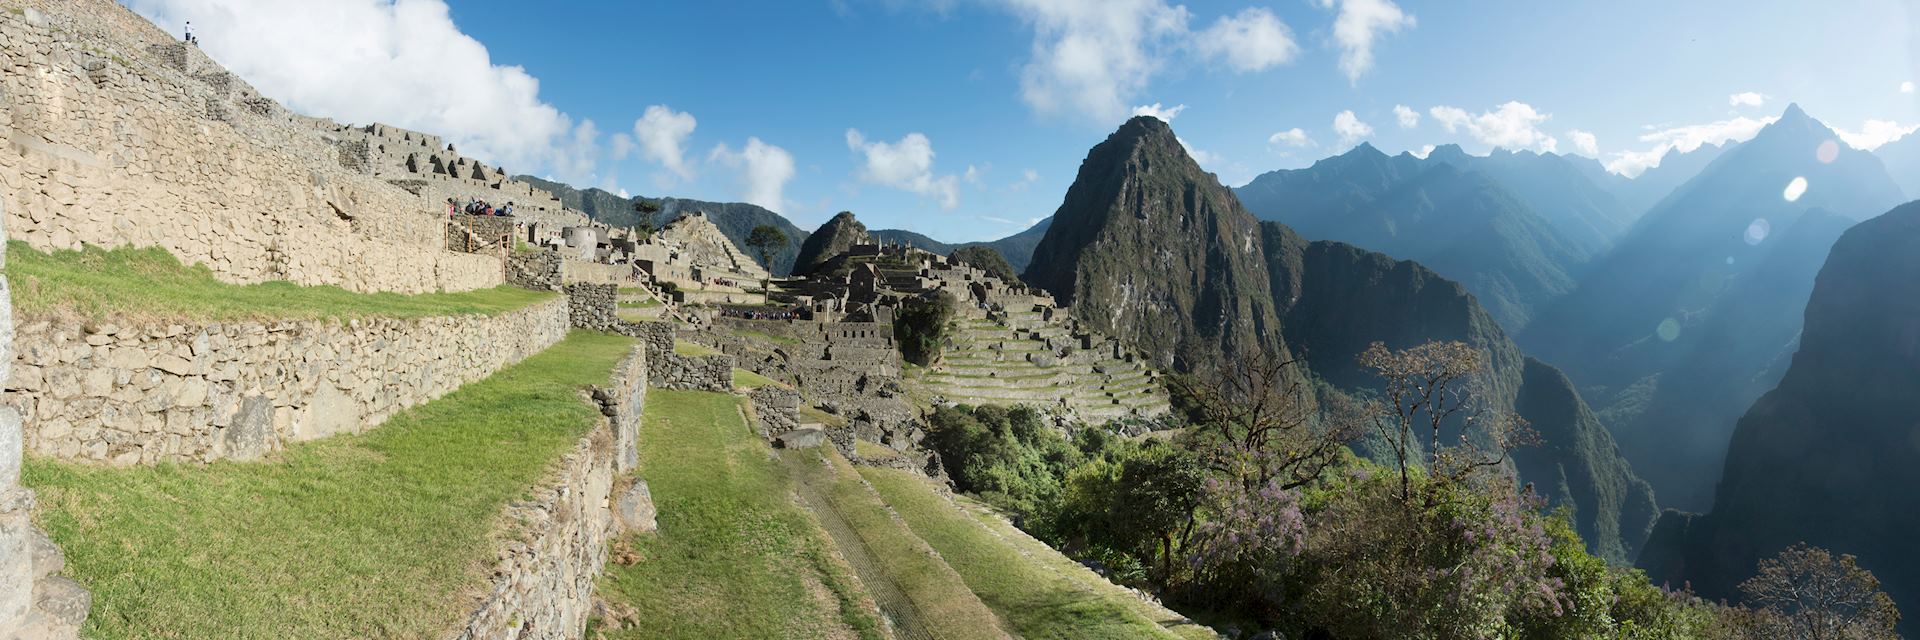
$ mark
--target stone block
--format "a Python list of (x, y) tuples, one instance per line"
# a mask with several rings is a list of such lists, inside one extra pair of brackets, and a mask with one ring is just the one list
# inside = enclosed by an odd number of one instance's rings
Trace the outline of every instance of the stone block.
[(264, 396), (250, 396), (242, 401), (238, 412), (224, 434), (225, 457), (237, 460), (257, 460), (271, 449), (274, 438), (274, 409), (271, 399)]
[(776, 435), (774, 439), (776, 444), (781, 447), (791, 449), (820, 447), (826, 440), (826, 435), (824, 429), (817, 427), (802, 427)]
[(36, 584), (34, 590), (34, 607), (62, 625), (76, 629), (83, 625), (89, 614), (91, 603), (91, 594), (77, 582), (64, 576), (52, 576)]
[(21, 415), (11, 406), (0, 406), (0, 491), (4, 491), (17, 485), (22, 463), (24, 444)]
[(645, 533), (655, 531), (657, 527), (657, 512), (647, 484), (644, 480), (636, 479), (630, 487), (620, 493), (616, 505), (616, 518), (622, 531)]
[(27, 615), (33, 603), (33, 586), (31, 558), (29, 544), (32, 525), (26, 508), (10, 512), (0, 512), (0, 629), (7, 629), (18, 625)]
[(32, 579), (38, 581), (58, 573), (64, 568), (65, 558), (60, 548), (42, 531), (36, 527), (28, 527), (27, 540), (26, 544)]

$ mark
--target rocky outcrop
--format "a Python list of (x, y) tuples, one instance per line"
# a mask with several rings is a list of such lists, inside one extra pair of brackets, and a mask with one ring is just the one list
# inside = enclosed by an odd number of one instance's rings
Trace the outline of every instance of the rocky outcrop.
[(856, 219), (853, 213), (844, 211), (836, 215), (807, 237), (796, 258), (793, 270), (793, 275), (808, 275), (823, 264), (844, 253), (856, 245), (872, 242), (865, 226)]
[(1763, 395), (1737, 423), (1711, 513), (1695, 517), (1673, 511), (1663, 515), (1657, 542), (1640, 559), (1654, 581), (1689, 582), (1705, 597), (1735, 597), (1737, 584), (1754, 574), (1756, 563), (1799, 541), (1858, 557), (1905, 612), (1920, 610), (1920, 558), (1912, 550), (1913, 533), (1920, 530), (1920, 496), (1909, 489), (1920, 484), (1920, 435), (1913, 412), (1914, 391), (1920, 388), (1920, 299), (1913, 295), (1914, 282), (1920, 281), (1920, 203), (1909, 203), (1850, 229), (1836, 242), (1818, 276), (1806, 309), (1800, 347), (1777, 387)]
[(101, 322), (79, 326), (47, 320), (29, 321), (20, 327), (14, 375), (6, 384), (5, 403), (31, 419), (26, 439), (28, 449), (40, 456), (128, 464), (258, 458), (289, 443), (368, 429), (406, 408), (425, 402), (542, 350), (565, 337), (568, 327), (565, 301), (554, 299), (495, 315), (442, 316), (405, 320), (382, 318), (234, 323), (119, 325)]
[(1161, 369), (1187, 369), (1204, 360), (1247, 350), (1285, 351), (1261, 252), (1259, 225), (1232, 193), (1190, 158), (1165, 122), (1142, 115), (1131, 120), (1089, 152), (1024, 276), (1025, 281), (1050, 293), (1090, 327), (1131, 344)]

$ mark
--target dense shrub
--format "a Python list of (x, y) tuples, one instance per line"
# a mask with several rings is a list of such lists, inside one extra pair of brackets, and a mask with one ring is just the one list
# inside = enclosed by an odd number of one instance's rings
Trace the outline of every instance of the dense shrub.
[(960, 263), (980, 269), (990, 275), (1000, 279), (1010, 286), (1017, 287), (1025, 286), (1015, 270), (999, 251), (991, 247), (979, 245), (973, 245), (954, 250), (950, 257)]
[(904, 300), (894, 317), (894, 334), (903, 357), (909, 362), (925, 366), (938, 360), (942, 352), (948, 335), (949, 327), (955, 312), (955, 302), (951, 296), (942, 292), (930, 296), (910, 298)]

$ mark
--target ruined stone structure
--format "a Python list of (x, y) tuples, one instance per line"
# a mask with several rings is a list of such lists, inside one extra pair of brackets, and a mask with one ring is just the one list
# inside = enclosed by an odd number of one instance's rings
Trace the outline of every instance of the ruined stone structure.
[(84, 243), (106, 246), (160, 246), (187, 263), (204, 263), (223, 279), (240, 282), (287, 280), (304, 284), (332, 284), (359, 291), (470, 290), (502, 283), (499, 258), (444, 250), (444, 206), (342, 165), (342, 148), (323, 134), (319, 121), (290, 113), (205, 57), (122, 7), (103, 0), (22, 0), (24, 11), (0, 15), (0, 86), (4, 95), (0, 133), (10, 144), (0, 152), (0, 198), (9, 204), (4, 224), (10, 235), (40, 249), (73, 249)]
[(564, 338), (569, 326), (567, 303), (557, 299), (493, 316), (471, 315), (401, 320), (378, 318), (340, 322), (327, 320), (250, 323), (127, 326), (92, 324), (82, 327), (31, 318), (20, 327), (15, 374), (6, 384), (5, 404), (34, 419), (26, 433), (27, 448), (39, 456), (129, 464), (226, 459), (254, 459), (289, 443), (371, 428), (401, 410), (425, 402), (540, 351)]
[(640, 339), (647, 347), (650, 383), (659, 388), (724, 392), (732, 391), (732, 371), (735, 365), (735, 359), (729, 355), (685, 356), (674, 352), (675, 332), (672, 324), (665, 322), (632, 322), (618, 318), (616, 311), (617, 290), (613, 285), (583, 284), (565, 285), (573, 326), (595, 330), (612, 332)]
[(489, 167), (479, 160), (459, 154), (439, 136), (378, 123), (359, 126), (325, 123), (319, 127), (324, 138), (341, 149), (340, 164), (345, 169), (381, 179), (414, 193), (433, 203), (443, 203), (450, 197), (463, 206), (469, 200), (486, 201), (497, 207), (512, 204), (515, 219), (552, 230), (572, 226), (588, 226), (592, 223), (583, 213), (566, 209), (559, 199), (547, 191), (513, 178), (501, 167)]

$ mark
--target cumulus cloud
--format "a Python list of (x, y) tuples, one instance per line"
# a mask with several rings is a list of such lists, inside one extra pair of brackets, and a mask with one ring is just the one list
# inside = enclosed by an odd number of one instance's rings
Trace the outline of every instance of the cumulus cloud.
[(1404, 129), (1411, 129), (1417, 127), (1420, 119), (1420, 114), (1413, 109), (1405, 105), (1396, 105), (1393, 109), (1395, 116), (1400, 127)]
[(1639, 137), (1640, 141), (1654, 144), (1648, 150), (1628, 150), (1611, 153), (1605, 165), (1609, 171), (1631, 178), (1636, 177), (1648, 169), (1658, 166), (1664, 155), (1671, 151), (1690, 152), (1706, 144), (1722, 144), (1729, 141), (1743, 141), (1751, 138), (1767, 125), (1779, 118), (1773, 117), (1754, 119), (1743, 116), (1709, 123), (1671, 127), (1652, 127)]
[(614, 161), (623, 160), (630, 155), (634, 148), (634, 143), (633, 139), (629, 134), (623, 133), (616, 133), (611, 136), (610, 147), (610, 155)]
[(1249, 7), (1232, 16), (1222, 16), (1211, 26), (1198, 34), (1194, 42), (1196, 50), (1204, 57), (1224, 60), (1229, 67), (1239, 72), (1256, 72), (1290, 62), (1299, 51), (1290, 29), (1266, 8)]
[(1169, 5), (1166, 0), (996, 0), (1034, 30), (1030, 54), (1020, 70), (1020, 97), (1030, 108), (1043, 115), (1078, 115), (1107, 125), (1126, 115), (1128, 102), (1139, 94), (1153, 77), (1183, 54), (1198, 62), (1218, 61), (1236, 72), (1258, 71), (1290, 62), (1299, 50), (1290, 30), (1270, 10), (1253, 7), (1219, 19), (1198, 33), (1189, 27), (1192, 16), (1184, 5)]
[[(971, 185), (978, 187), (982, 185), (982, 177), (987, 169), (969, 164), (962, 176), (963, 181)], [(990, 168), (990, 163), (987, 168)]]
[(1913, 94), (1915, 91), (1915, 83), (1912, 81), (1902, 81), (1898, 87), (1898, 91), (1903, 94)]
[(1195, 161), (1204, 168), (1214, 167), (1225, 163), (1225, 158), (1219, 154), (1206, 151), (1195, 147), (1182, 138), (1176, 136), (1176, 140)]
[(1573, 141), (1576, 151), (1582, 155), (1597, 158), (1599, 154), (1596, 135), (1590, 132), (1574, 129), (1567, 132), (1569, 138)]
[(787, 208), (784, 196), (784, 186), (795, 176), (795, 165), (792, 155), (780, 147), (765, 143), (756, 137), (750, 137), (744, 147), (737, 151), (723, 143), (715, 146), (708, 155), (708, 160), (734, 169), (739, 173), (740, 195), (742, 200), (777, 212)]
[(1151, 116), (1170, 123), (1176, 117), (1187, 107), (1183, 104), (1176, 105), (1169, 107), (1163, 107), (1161, 103), (1156, 102), (1150, 105), (1135, 106), (1132, 111), (1132, 116)]
[(1032, 109), (1044, 114), (1079, 113), (1104, 121), (1118, 120), (1125, 111), (1126, 99), (1137, 94), (1164, 64), (1164, 57), (1186, 37), (1189, 14), (1183, 6), (1169, 6), (1162, 0), (1006, 0), (1008, 6), (1035, 30), (1030, 59), (1021, 70), (1021, 97)]
[(1417, 150), (1410, 150), (1409, 153), (1418, 158), (1423, 160), (1428, 158), (1433, 151), (1437, 148), (1436, 145), (1428, 144)]
[(643, 158), (658, 164), (683, 180), (693, 179), (693, 171), (685, 161), (683, 149), (684, 143), (697, 127), (697, 121), (691, 114), (675, 111), (664, 105), (653, 105), (648, 107), (640, 118), (634, 122), (633, 131)]
[(1539, 125), (1549, 119), (1550, 115), (1541, 113), (1526, 103), (1510, 101), (1492, 111), (1473, 114), (1457, 107), (1437, 106), (1430, 109), (1428, 113), (1450, 133), (1463, 130), (1483, 144), (1512, 149), (1533, 149), (1544, 152), (1554, 152), (1557, 148), (1557, 139), (1539, 129)]
[(1920, 125), (1903, 125), (1894, 121), (1870, 119), (1865, 121), (1861, 129), (1857, 132), (1835, 127), (1835, 134), (1849, 145), (1857, 149), (1871, 151), (1887, 143), (1920, 129)]
[(1351, 110), (1344, 110), (1335, 115), (1333, 122), (1333, 129), (1339, 136), (1342, 145), (1348, 145), (1372, 135), (1374, 131), (1370, 125), (1359, 120)]
[(302, 113), (355, 123), (379, 122), (444, 136), (462, 153), (524, 173), (545, 173), (582, 184), (593, 183), (593, 154), (580, 155), (575, 142), (584, 127), (539, 97), (539, 81), (520, 67), (494, 64), (485, 45), (459, 30), (442, 0), (129, 0), (131, 8), (177, 34), (184, 22), (193, 21), (207, 53), (267, 95)]
[(1728, 104), (1732, 107), (1761, 107), (1769, 97), (1756, 92), (1746, 92), (1736, 93), (1729, 96)]
[(1415, 18), (1403, 12), (1392, 0), (1319, 0), (1320, 5), (1329, 9), (1339, 6), (1333, 32), (1334, 40), (1342, 50), (1339, 66), (1353, 84), (1373, 67), (1373, 47), (1377, 38), (1415, 26)]
[(1268, 143), (1273, 146), (1283, 146), (1301, 148), (1315, 146), (1314, 141), (1300, 128), (1295, 128), (1274, 133), (1268, 139)]
[(938, 200), (942, 209), (951, 210), (958, 206), (958, 179), (955, 175), (935, 176), (932, 170), (935, 153), (927, 136), (918, 132), (911, 132), (897, 142), (869, 141), (856, 129), (847, 129), (845, 136), (849, 149), (864, 156), (863, 163), (856, 172), (857, 177), (863, 181), (912, 192)]

